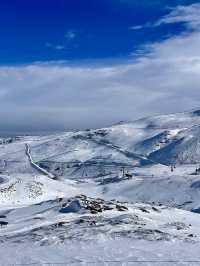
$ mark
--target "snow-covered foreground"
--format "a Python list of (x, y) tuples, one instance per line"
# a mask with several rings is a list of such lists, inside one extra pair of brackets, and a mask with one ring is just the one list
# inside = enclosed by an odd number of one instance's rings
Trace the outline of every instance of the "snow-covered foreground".
[(1, 138), (0, 144), (0, 265), (19, 264), (31, 264), (40, 265), (61, 263), (68, 265), (200, 265), (199, 251), (200, 243), (200, 172), (198, 163), (200, 159), (200, 118), (198, 109), (190, 112), (146, 118), (133, 122), (128, 122), (101, 129), (76, 132), (66, 132), (49, 136), (24, 136), (13, 138)]
[(162, 263), (165, 265), (170, 265), (170, 261), (174, 263), (173, 265), (193, 265), (192, 262), (199, 260), (200, 235), (199, 218), (198, 214), (172, 208), (161, 205), (138, 204), (122, 203), (114, 201), (105, 201), (101, 199), (88, 198), (83, 195), (68, 199), (62, 198), (26, 207), (1, 211), (1, 219), (8, 222), (8, 226), (2, 225), (0, 251), (2, 265), (22, 263), (36, 263), (40, 265), (47, 263), (57, 264), (62, 263), (69, 265), (73, 264), (78, 265), (82, 263), (98, 265), (107, 265), (129, 263), (144, 262), (144, 265), (153, 265), (153, 262)]
[(199, 265), (200, 258), (199, 253), (199, 245), (195, 245), (191, 243), (169, 242), (150, 242), (142, 240), (120, 239), (106, 239), (102, 237), (96, 241), (91, 241), (83, 243), (78, 241), (67, 241), (64, 246), (63, 244), (47, 246), (36, 246), (32, 244), (28, 245), (29, 246), (21, 245), (16, 246), (10, 245), (1, 247), (1, 261), (2, 265), (13, 265), (14, 263), (19, 266), (19, 263), (23, 265), (71, 265), (75, 266), (82, 265), (89, 265), (100, 266), (105, 265), (109, 266), (122, 265), (149, 265), (159, 265), (169, 266), (174, 265), (178, 266), (187, 265), (194, 266)]

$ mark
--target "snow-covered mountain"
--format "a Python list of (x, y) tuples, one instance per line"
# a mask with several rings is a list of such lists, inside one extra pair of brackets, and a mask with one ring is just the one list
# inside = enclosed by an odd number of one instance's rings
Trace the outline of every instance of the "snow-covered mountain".
[[(169, 249), (173, 250), (173, 245), (183, 245), (183, 250), (187, 250), (192, 243), (197, 248), (200, 242), (199, 220), (200, 206), (200, 173), (199, 169), (200, 155), (200, 110), (193, 110), (188, 112), (150, 117), (131, 122), (124, 122), (102, 129), (58, 133), (54, 135), (34, 136), (2, 137), (0, 143), (0, 232), (1, 245), (0, 256), (6, 245), (12, 246), (16, 244), (31, 246), (44, 245), (46, 250), (55, 250), (55, 244), (59, 243), (62, 247), (60, 253), (71, 242), (72, 247), (87, 241), (89, 246), (100, 238), (99, 246), (104, 241), (105, 246), (109, 248), (111, 242), (117, 239), (122, 243), (129, 241), (136, 241), (138, 246), (145, 246), (149, 249), (159, 240), (164, 245), (170, 241)], [(19, 251), (20, 257), (16, 255), (17, 261), (27, 263), (29, 257), (24, 257)], [(7, 257), (2, 264), (13, 263), (12, 257)], [(161, 254), (165, 258), (166, 254), (162, 249)], [(106, 257), (104, 251), (100, 256)], [(82, 260), (78, 255), (77, 260)]]
[[(177, 180), (170, 176), (181, 174), (182, 177), (186, 175), (194, 173), (200, 160), (200, 118), (198, 109), (193, 111), (167, 115), (163, 115), (141, 119), (133, 122), (123, 122), (107, 128), (74, 132), (68, 132), (47, 136), (24, 136), (12, 138), (2, 138), (0, 146), (0, 170), (2, 175), (9, 176), (9, 182), (3, 184), (8, 184), (18, 177), (27, 175), (33, 179), (39, 174), (44, 175), (49, 173), (52, 178), (66, 182), (70, 179), (76, 182), (88, 180), (94, 181), (105, 186), (116, 181), (124, 175), (135, 176), (148, 176), (148, 179), (153, 182), (149, 177), (160, 174), (162, 180), (164, 175), (171, 178), (175, 189)], [(154, 199), (159, 195), (163, 194), (163, 192), (154, 194)], [(187, 163), (188, 171), (182, 171)], [(31, 162), (27, 152), (27, 145), (31, 158)], [(168, 193), (167, 202), (171, 200)], [(167, 190), (167, 183), (163, 188)], [(191, 191), (192, 197), (196, 194)], [(171, 167), (176, 166), (176, 169), (171, 169)], [(148, 196), (148, 201), (152, 198)], [(144, 182), (146, 185), (149, 181)], [(25, 178), (21, 178), (22, 182)], [(189, 181), (185, 186), (189, 185)]]

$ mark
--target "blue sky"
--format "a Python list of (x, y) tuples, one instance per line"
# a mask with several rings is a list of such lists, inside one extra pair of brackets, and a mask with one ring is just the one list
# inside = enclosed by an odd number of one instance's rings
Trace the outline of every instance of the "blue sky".
[(0, 64), (22, 64), (37, 61), (68, 60), (72, 63), (78, 63), (82, 60), (105, 59), (125, 59), (135, 52), (145, 43), (158, 41), (170, 35), (176, 34), (182, 30), (181, 24), (173, 25), (166, 25), (156, 28), (146, 28), (139, 30), (131, 30), (131, 27), (155, 21), (169, 12), (169, 7), (173, 7), (179, 4), (188, 5), (198, 1), (186, 0), (155, 0), (151, 1), (147, 0), (72, 0), (74, 1), (66, 0), (9, 0), (0, 2), (0, 34), (1, 38), (0, 47)]
[(71, 0), (8, 0), (0, 2), (0, 132), (17, 133), (29, 132), (54, 131), (100, 127), (107, 126), (122, 120), (134, 120), (144, 116), (183, 111), (188, 109), (200, 107), (200, 74), (200, 1), (182, 0)]

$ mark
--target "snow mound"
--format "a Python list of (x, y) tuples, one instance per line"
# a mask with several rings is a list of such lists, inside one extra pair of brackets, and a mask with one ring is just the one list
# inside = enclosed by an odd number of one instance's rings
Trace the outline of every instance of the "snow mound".
[(76, 213), (80, 211), (82, 207), (80, 201), (77, 199), (73, 200), (65, 207), (61, 207), (63, 208), (59, 211), (62, 213)]
[(52, 180), (44, 176), (36, 176), (34, 177), (26, 175), (21, 175), (14, 178), (7, 177), (8, 182), (4, 183), (0, 185), (0, 201), (1, 207), (6, 206), (27, 205), (40, 202), (59, 197), (66, 196), (66, 195), (70, 196), (77, 195), (78, 191), (70, 180), (64, 183), (60, 183), (59, 181)]

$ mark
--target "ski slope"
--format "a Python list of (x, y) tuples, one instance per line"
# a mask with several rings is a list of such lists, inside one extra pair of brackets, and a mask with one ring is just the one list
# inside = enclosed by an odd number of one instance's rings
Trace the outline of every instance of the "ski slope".
[(115, 263), (143, 263), (143, 265), (155, 265), (155, 263), (165, 265), (184, 265), (196, 265), (194, 261), (199, 261), (200, 229), (200, 169), (200, 110), (193, 110), (188, 112), (150, 117), (131, 122), (124, 122), (105, 128), (73, 132), (64, 132), (53, 135), (39, 136), (19, 136), (11, 138), (1, 138), (0, 149), (0, 265), (5, 265), (19, 263), (37, 263), (41, 265), (50, 262), (61, 262), (67, 265), (77, 265), (81, 263), (99, 265)]

